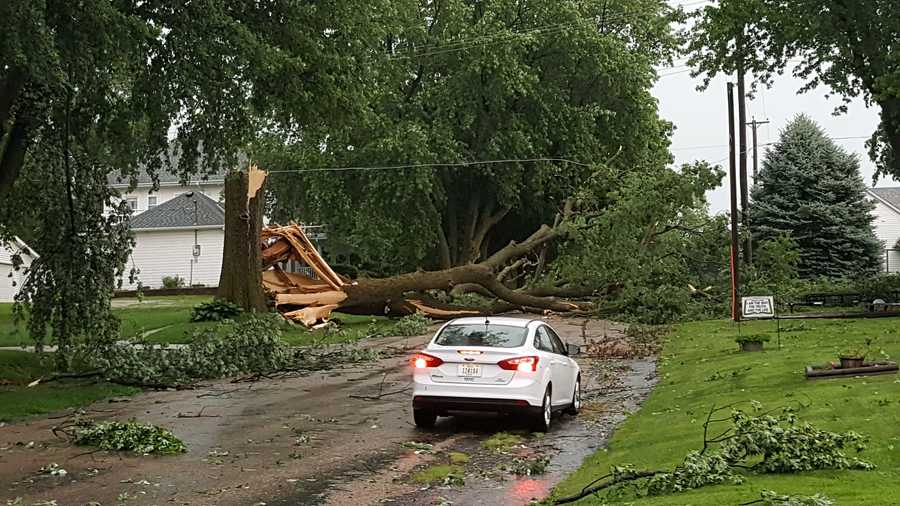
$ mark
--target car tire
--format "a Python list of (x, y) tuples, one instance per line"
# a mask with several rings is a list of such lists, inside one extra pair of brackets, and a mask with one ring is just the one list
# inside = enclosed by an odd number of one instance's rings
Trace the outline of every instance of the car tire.
[(577, 415), (580, 411), (581, 407), (581, 388), (580, 375), (576, 380), (575, 386), (573, 390), (572, 402), (570, 406), (565, 410), (565, 413), (573, 416)]
[(549, 385), (544, 393), (542, 405), (539, 413), (534, 413), (532, 421), (532, 430), (538, 432), (548, 432), (550, 428), (552, 416), (551, 391), (551, 387)]
[(431, 428), (435, 425), (437, 417), (436, 413), (433, 411), (422, 409), (414, 409), (413, 411), (415, 425), (419, 428)]

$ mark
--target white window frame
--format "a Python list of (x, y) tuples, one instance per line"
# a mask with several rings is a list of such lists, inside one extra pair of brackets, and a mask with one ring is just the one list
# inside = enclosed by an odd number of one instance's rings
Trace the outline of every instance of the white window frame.
[(148, 196), (148, 207), (147, 205), (148, 210), (151, 209), (155, 208), (158, 204), (158, 197), (156, 196)]
[(130, 198), (126, 198), (126, 203), (132, 211), (137, 211), (138, 209), (138, 199), (135, 197), (128, 197)]

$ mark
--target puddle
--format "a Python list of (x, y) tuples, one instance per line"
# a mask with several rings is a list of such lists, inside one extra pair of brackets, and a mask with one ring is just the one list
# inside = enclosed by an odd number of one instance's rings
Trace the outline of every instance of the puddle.
[[(497, 455), (492, 459), (473, 456), (473, 466), (468, 466), (465, 487), (442, 487), (424, 490), (391, 499), (386, 503), (408, 506), (421, 506), (438, 504), (442, 499), (457, 504), (488, 504), (502, 506), (519, 506), (529, 504), (532, 500), (545, 498), (553, 487), (581, 465), (585, 458), (606, 444), (615, 427), (626, 418), (625, 413), (636, 410), (655, 382), (655, 363), (652, 359), (642, 360), (616, 360), (616, 364), (625, 365), (610, 395), (593, 396), (591, 402), (601, 401), (604, 409), (587, 417), (562, 415), (554, 419), (555, 424), (549, 434), (539, 439), (533, 437), (526, 439), (525, 444), (539, 453), (551, 458), (546, 472), (540, 476), (516, 478), (507, 474), (502, 481), (498, 480), (504, 473), (493, 473), (491, 467), (504, 460), (509, 461), (513, 457), (506, 455)], [(457, 423), (462, 430), (474, 424), (479, 427), (477, 432), (507, 430), (514, 430), (509, 421), (499, 417), (479, 417), (475, 419), (462, 418)], [(465, 452), (481, 442), (470, 438), (468, 447), (462, 446), (454, 449)]]

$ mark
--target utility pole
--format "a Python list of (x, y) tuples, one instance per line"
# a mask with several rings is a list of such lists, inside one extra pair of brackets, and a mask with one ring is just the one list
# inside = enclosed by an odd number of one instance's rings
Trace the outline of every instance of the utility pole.
[(729, 147), (730, 204), (731, 220), (731, 252), (730, 256), (732, 288), (732, 320), (741, 321), (740, 308), (738, 300), (739, 294), (739, 260), (738, 256), (739, 230), (737, 185), (735, 141), (734, 94), (734, 84), (730, 82), (727, 85), (728, 115)]
[(755, 185), (758, 175), (758, 148), (757, 129), (759, 125), (771, 123), (768, 120), (764, 121), (756, 121), (754, 116), (752, 121), (748, 123), (752, 129), (753, 157), (753, 181)]
[(743, 255), (744, 265), (752, 265), (752, 244), (750, 230), (749, 201), (748, 191), (747, 156), (748, 152), (746, 130), (746, 106), (745, 83), (742, 49), (739, 41), (737, 50), (740, 60), (737, 69), (738, 113), (739, 137), (740, 150), (739, 154), (741, 206), (741, 220), (745, 230), (745, 241)]

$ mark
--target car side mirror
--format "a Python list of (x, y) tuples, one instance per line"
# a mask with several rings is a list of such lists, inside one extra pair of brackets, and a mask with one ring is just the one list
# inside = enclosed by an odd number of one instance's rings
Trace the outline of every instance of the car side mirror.
[(567, 343), (566, 344), (566, 355), (569, 356), (573, 356), (581, 354), (581, 346), (575, 344)]

